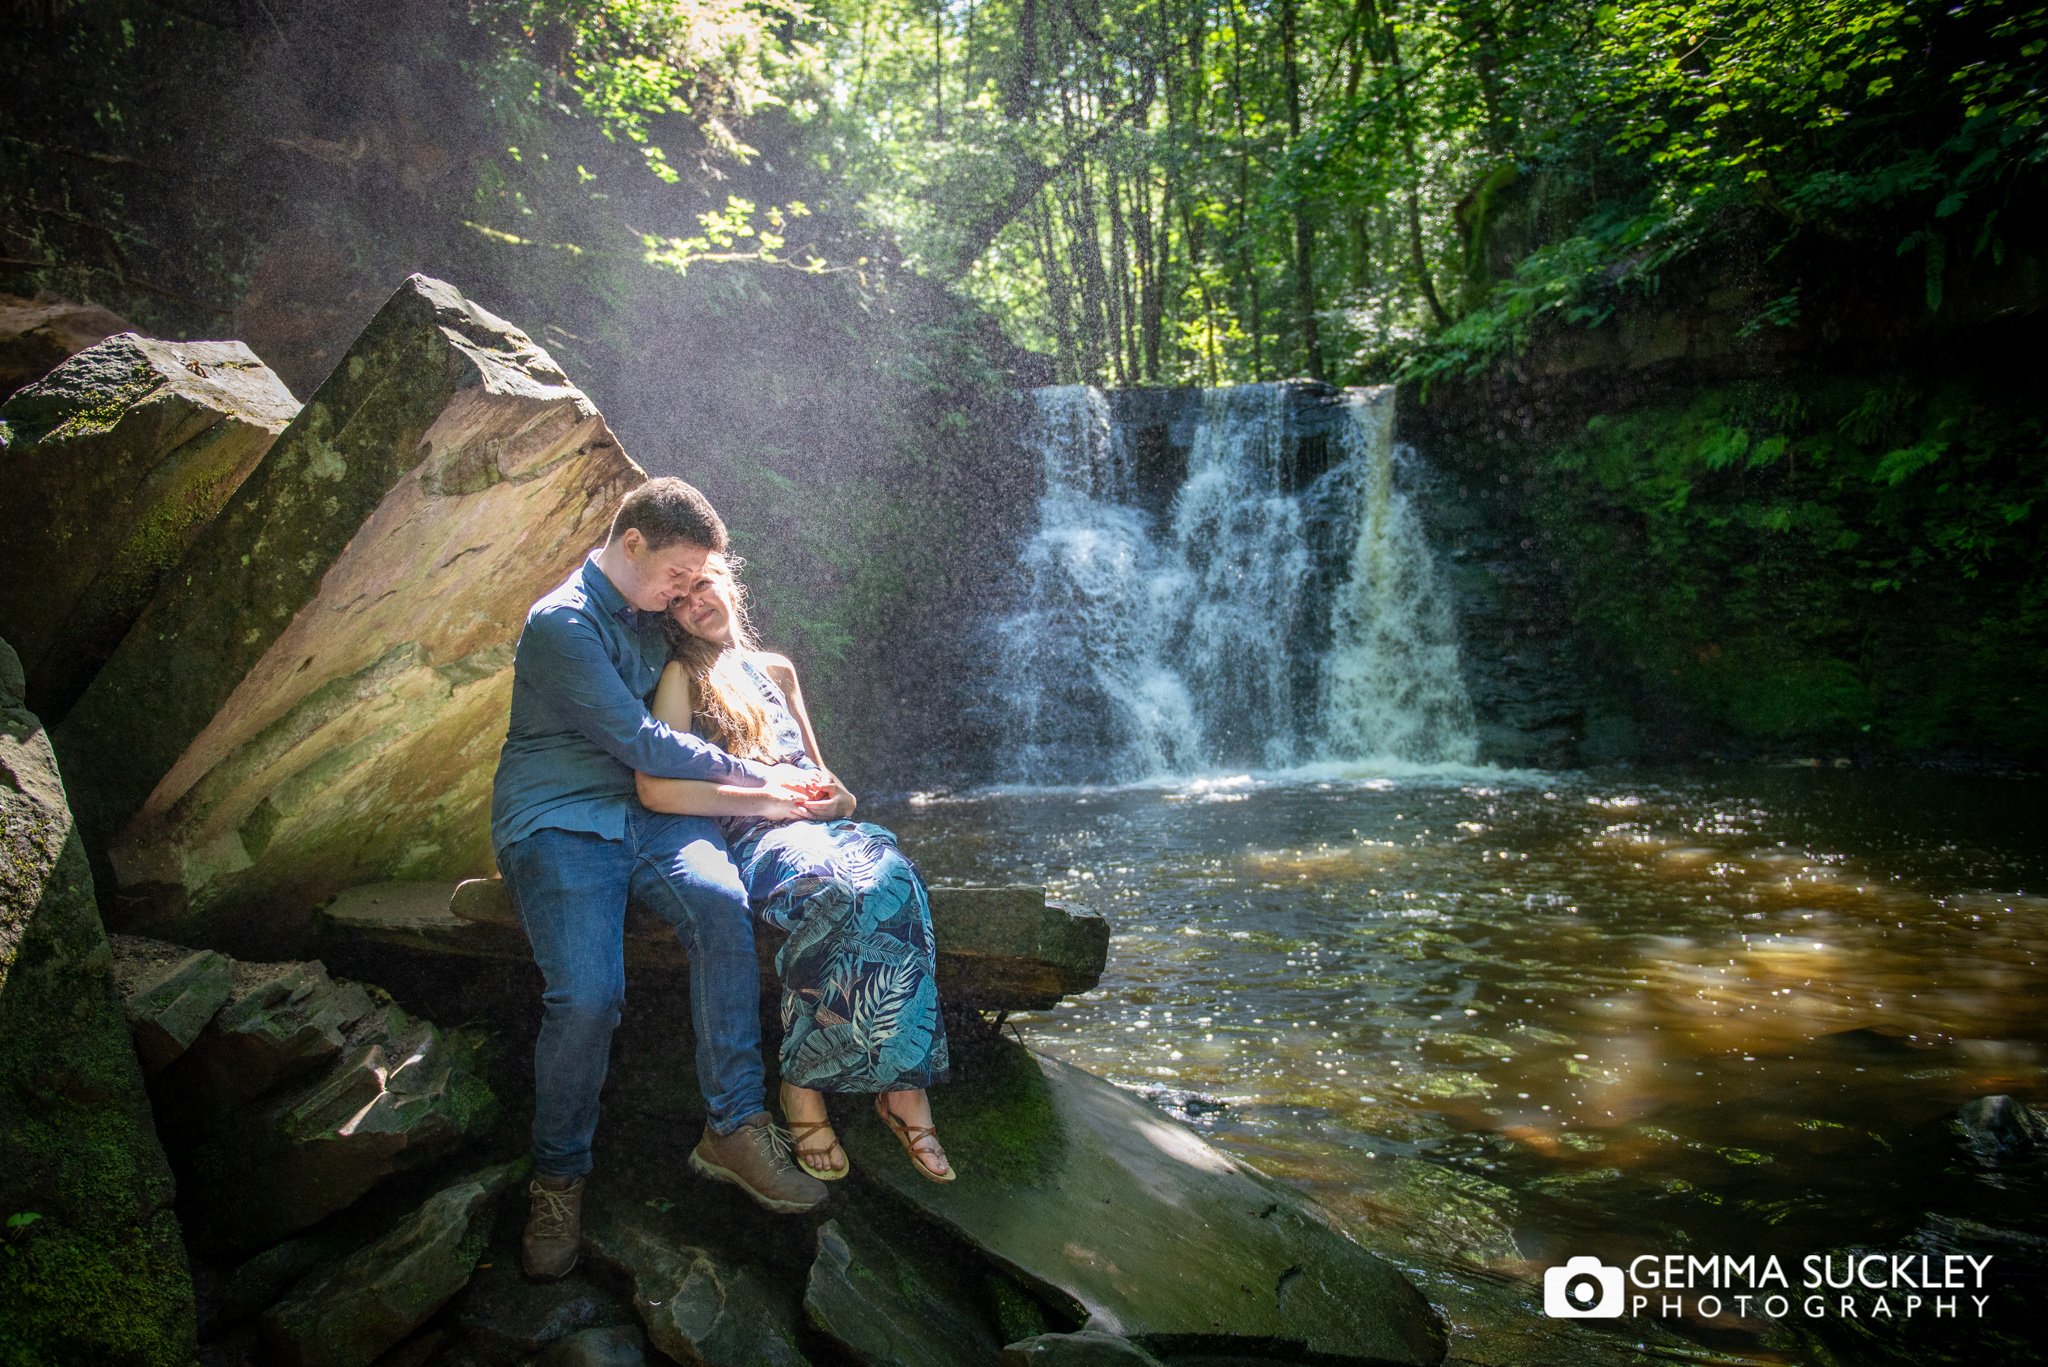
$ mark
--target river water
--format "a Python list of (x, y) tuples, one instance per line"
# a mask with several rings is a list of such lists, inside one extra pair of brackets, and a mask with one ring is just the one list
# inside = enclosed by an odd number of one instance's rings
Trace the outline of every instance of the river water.
[[(1261, 1169), (1312, 1193), (1357, 1232), (1391, 1231), (1438, 1262), (1528, 1280), (1574, 1254), (1620, 1263), (1643, 1253), (1805, 1254), (1898, 1244), (1937, 1213), (2003, 1228), (2040, 1221), (2039, 1185), (1970, 1162), (1946, 1120), (1967, 1099), (1997, 1092), (2048, 1101), (2048, 807), (2040, 784), (1929, 773), (1738, 769), (1548, 773), (1390, 766), (915, 798), (878, 810), (933, 881), (1044, 883), (1054, 899), (1104, 912), (1114, 928), (1108, 971), (1096, 992), (1015, 1022), (1030, 1044), (1155, 1098)], [(1771, 1326), (1725, 1319), (1738, 1339)]]

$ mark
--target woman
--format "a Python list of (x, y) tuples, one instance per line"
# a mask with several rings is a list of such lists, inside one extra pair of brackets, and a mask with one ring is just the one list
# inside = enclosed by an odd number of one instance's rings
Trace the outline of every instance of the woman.
[(740, 757), (815, 769), (818, 783), (806, 790), (743, 788), (638, 775), (639, 800), (655, 811), (718, 817), (756, 915), (789, 934), (775, 961), (782, 983), (781, 1104), (799, 1166), (821, 1181), (843, 1178), (850, 1168), (827, 1114), (825, 1092), (874, 1092), (877, 1111), (925, 1178), (948, 1183), (955, 1176), (935, 1135), (925, 1086), (945, 1076), (949, 1051), (937, 1000), (931, 923), (925, 887), (887, 829), (850, 820), (857, 800), (823, 765), (793, 667), (786, 658), (756, 650), (733, 562), (715, 553), (667, 617), (672, 653), (649, 709), (673, 728), (692, 730)]

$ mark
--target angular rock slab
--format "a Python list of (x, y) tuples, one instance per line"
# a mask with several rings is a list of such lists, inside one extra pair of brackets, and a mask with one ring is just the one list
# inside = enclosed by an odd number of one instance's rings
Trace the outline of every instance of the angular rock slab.
[(593, 1203), (586, 1213), (585, 1245), (595, 1256), (626, 1274), (632, 1280), (634, 1305), (655, 1348), (677, 1362), (708, 1367), (805, 1367), (808, 1361), (798, 1346), (793, 1311), (762, 1277), (720, 1255), (680, 1239), (674, 1224), (647, 1211), (606, 1202), (595, 1192)]
[(10, 506), (8, 537), (0, 543), (0, 628), (23, 658), (31, 704), (58, 724), (205, 528), (299, 410), (298, 401), (242, 342), (164, 342), (125, 332), (86, 348), (0, 406)]
[[(228, 1000), (233, 990), (233, 961), (211, 950), (194, 951), (162, 962), (133, 952), (125, 958), (117, 942), (115, 970), (130, 1031), (139, 1056), (148, 1072), (159, 1071), (182, 1056)], [(116, 941), (136, 946), (132, 937), (116, 937)]]
[(233, 966), (240, 980), (232, 997), (178, 1061), (158, 1075), (155, 1091), (182, 1178), (188, 1227), (195, 1236), (229, 1247), (258, 1249), (350, 1205), (388, 1176), (441, 1157), (496, 1121), (497, 1101), (471, 1066), (469, 1041), (374, 998), (361, 985), (330, 979), (318, 963)]
[(938, 1185), (916, 1175), (895, 1140), (867, 1116), (842, 1134), (859, 1174), (871, 1178), (1100, 1331), (1139, 1341), (1154, 1352), (1180, 1348), (1258, 1356), (1261, 1345), (1285, 1345), (1285, 1354), (1314, 1354), (1317, 1360), (1433, 1365), (1445, 1356), (1445, 1336), (1429, 1303), (1396, 1269), (1345, 1238), (1302, 1198), (1260, 1177), (1183, 1126), (1084, 1071), (1005, 1042), (977, 1061), (970, 1075), (933, 1093), (937, 1125), (960, 1178)]
[(72, 355), (112, 335), (129, 330), (128, 321), (101, 306), (71, 302), (47, 291), (30, 298), (0, 293), (0, 399), (43, 376)]
[(147, 1094), (115, 993), (110, 958), (85, 858), (51, 747), (35, 716), (20, 708), (14, 653), (0, 641), (0, 975), (0, 1215), (34, 1214), (38, 1218), (8, 1231), (0, 1261), (0, 1357), (10, 1362), (165, 1364), (190, 1361), (196, 1348), (193, 1293), (179, 1226), (172, 1212), (173, 1180), (153, 1125)]
[(595, 408), (534, 341), (441, 282), (414, 275), (397, 291), (215, 519), (64, 721), (57, 746), (77, 775), (85, 833), (107, 839), (129, 929), (161, 928), (243, 954), (293, 952), (315, 906), (343, 888), (390, 878), (461, 877), (489, 872), (488, 793), (509, 699), (512, 651), (527, 608), (603, 536), (619, 496), (645, 476), (625, 455)]
[(488, 1169), (438, 1192), (386, 1234), (334, 1264), (314, 1272), (298, 1284), (289, 1298), (266, 1313), (261, 1323), (266, 1360), (287, 1367), (366, 1367), (423, 1323), (467, 1284), (487, 1243), (490, 1207), (524, 1169), (523, 1161)]
[(959, 1272), (918, 1253), (907, 1238), (887, 1238), (856, 1216), (850, 1215), (821, 1224), (817, 1232), (817, 1252), (806, 1282), (803, 1311), (812, 1325), (842, 1346), (861, 1367), (952, 1367), (960, 1362), (993, 1362), (1001, 1346), (990, 1327), (961, 1308), (976, 1298), (959, 1284)]

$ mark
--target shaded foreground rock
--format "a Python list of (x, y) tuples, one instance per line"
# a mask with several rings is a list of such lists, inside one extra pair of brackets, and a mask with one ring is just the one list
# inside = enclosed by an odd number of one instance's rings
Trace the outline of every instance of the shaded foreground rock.
[(398, 290), (207, 529), (63, 722), (57, 746), (77, 776), (85, 833), (109, 844), (127, 929), (159, 928), (239, 953), (289, 951), (311, 926), (279, 908), (313, 907), (344, 887), (392, 877), (458, 876), (488, 872), (487, 793), (509, 694), (512, 649), (528, 606), (602, 537), (619, 494), (642, 477), (588, 400), (529, 337), (440, 282), (414, 275)]
[(532, 1367), (643, 1367), (647, 1362), (645, 1333), (636, 1325), (588, 1329), (556, 1341), (534, 1358)]
[[(180, 1054), (161, 1069), (152, 1086), (181, 1180), (187, 1223), (197, 1238), (235, 1248), (261, 1248), (353, 1203), (386, 1177), (445, 1155), (495, 1121), (496, 1102), (471, 1065), (472, 1041), (415, 1018), (360, 984), (333, 980), (319, 963), (235, 964), (216, 955), (231, 976), (226, 998)], [(124, 977), (138, 981), (129, 1009), (140, 1039), (151, 1040), (164, 1033), (158, 1019), (136, 1007), (197, 975), (202, 954), (176, 960), (169, 976), (147, 971), (177, 949), (137, 937), (117, 937)]]
[(1097, 1331), (1084, 1330), (1073, 1334), (1046, 1334), (1006, 1345), (1001, 1356), (1002, 1367), (1160, 1367), (1159, 1360), (1128, 1340)]
[(1316, 1357), (1320, 1360), (1435, 1364), (1445, 1355), (1444, 1334), (1427, 1301), (1396, 1269), (1342, 1237), (1313, 1207), (1210, 1146), (1196, 1134), (1097, 1078), (1013, 1044), (998, 1042), (970, 1075), (945, 1089), (941, 1132), (962, 1179), (948, 1185), (929, 1184), (912, 1172), (892, 1137), (867, 1119), (842, 1135), (857, 1168), (925, 1215), (946, 1226), (1093, 1328), (1136, 1340), (1151, 1350)]
[(804, 1312), (810, 1323), (842, 1346), (862, 1367), (952, 1367), (960, 1362), (992, 1362), (1000, 1346), (980, 1319), (958, 1308), (972, 1296), (957, 1269), (940, 1266), (928, 1257), (920, 1257), (908, 1241), (890, 1239), (851, 1214), (825, 1223), (817, 1231), (817, 1253), (804, 1290)]
[(279, 379), (239, 341), (165, 342), (124, 332), (86, 348), (0, 406), (0, 429), (5, 435), (11, 525), (0, 547), (0, 630), (22, 654), (31, 704), (57, 725), (206, 527), (300, 409)]
[(336, 1263), (311, 1274), (263, 1317), (263, 1341), (270, 1360), (291, 1367), (365, 1367), (414, 1330), (467, 1284), (487, 1241), (490, 1207), (525, 1169), (524, 1162), (493, 1167), (440, 1191), (389, 1232)]
[(141, 1075), (114, 992), (110, 959), (84, 855), (50, 745), (35, 716), (22, 708), (19, 666), (11, 648), (0, 641), (0, 984), (0, 1218), (9, 1222), (0, 1240), (0, 1351), (10, 1363), (175, 1364), (191, 1360), (195, 1336), (192, 1286), (178, 1226), (171, 1212), (172, 1178), (154, 1129)]
[(683, 1238), (676, 1223), (645, 1209), (625, 1206), (594, 1191), (585, 1226), (586, 1249), (632, 1279), (634, 1304), (655, 1347), (678, 1362), (716, 1367), (802, 1367), (808, 1360), (799, 1348), (793, 1307), (758, 1273)]
[(449, 1304), (447, 1320), (473, 1352), (494, 1360), (524, 1363), (552, 1343), (586, 1330), (631, 1326), (630, 1338), (645, 1342), (630, 1311), (579, 1271), (562, 1280), (543, 1283), (528, 1282), (520, 1271), (516, 1254), (508, 1247), (505, 1259), (480, 1266), (464, 1290)]
[[(1110, 927), (1101, 915), (1046, 902), (1041, 888), (1026, 886), (990, 887), (932, 887), (930, 898), (942, 999), (992, 1009), (1041, 1009), (1097, 986), (1106, 963)], [(447, 884), (384, 884), (352, 889), (317, 913), (321, 934), (349, 941), (364, 939), (425, 951), (526, 961), (531, 953), (501, 879), (465, 881), (451, 891)], [(638, 911), (628, 917), (626, 955), (630, 967), (681, 968), (688, 961), (672, 929)], [(781, 938), (764, 931), (760, 943), (764, 993), (780, 991), (772, 960)]]
[(46, 291), (31, 298), (0, 293), (0, 399), (43, 376), (72, 355), (112, 335), (129, 330), (128, 321), (102, 306), (73, 302)]

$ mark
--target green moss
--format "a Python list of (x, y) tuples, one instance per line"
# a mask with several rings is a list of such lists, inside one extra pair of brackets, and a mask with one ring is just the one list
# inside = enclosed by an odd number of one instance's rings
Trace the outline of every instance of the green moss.
[(1007, 1344), (1053, 1331), (1053, 1326), (1039, 1302), (1025, 1291), (1011, 1278), (1000, 1273), (990, 1273), (986, 1280), (991, 1312), (1003, 1342)]
[(48, 1218), (35, 1223), (0, 1256), (0, 1361), (6, 1367), (72, 1367), (83, 1362), (115, 1367), (170, 1367), (193, 1361), (195, 1332), (189, 1281), (175, 1227), (166, 1214), (156, 1223), (170, 1228), (132, 1229), (125, 1238), (110, 1242), (102, 1229), (77, 1229)]
[(1001, 1040), (976, 1048), (970, 1064), (960, 1069), (966, 1075), (939, 1093), (935, 1112), (946, 1147), (963, 1170), (985, 1176), (990, 1183), (1023, 1186), (1050, 1178), (1061, 1169), (1067, 1142), (1062, 1121), (1053, 1104), (1050, 1086), (1032, 1055), (1021, 1045)]
[(1890, 377), (1821, 380), (1780, 387), (1704, 388), (1668, 404), (1593, 418), (1577, 438), (1546, 454), (1530, 511), (1572, 585), (1581, 626), (1649, 694), (1730, 738), (1804, 747), (1873, 745), (1906, 754), (1955, 745), (2025, 757), (2048, 756), (2048, 707), (2009, 685), (2048, 667), (2048, 546), (2033, 527), (2036, 507), (2048, 512), (2048, 423), (2006, 396), (1954, 384), (1930, 389)]

